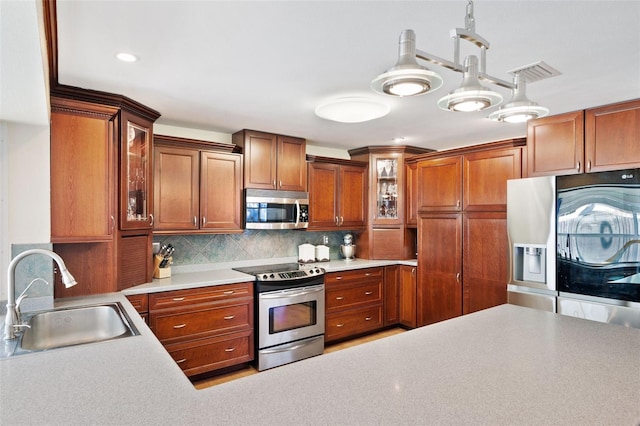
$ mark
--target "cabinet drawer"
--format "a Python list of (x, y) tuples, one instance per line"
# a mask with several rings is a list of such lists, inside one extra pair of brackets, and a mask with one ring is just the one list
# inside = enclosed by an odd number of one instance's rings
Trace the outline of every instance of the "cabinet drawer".
[(226, 305), (208, 306), (187, 311), (164, 311), (150, 314), (150, 326), (158, 339), (162, 342), (188, 337), (192, 338), (203, 337), (207, 335), (237, 331), (244, 328), (251, 328), (253, 323), (253, 303), (242, 301), (232, 305)]
[(166, 345), (165, 348), (187, 376), (198, 374), (250, 361), (254, 358), (253, 353), (253, 333), (251, 329), (246, 331), (176, 344)]
[(359, 307), (365, 305), (369, 305), (378, 303), (382, 303), (383, 298), (382, 293), (382, 282), (371, 282), (373, 283), (356, 284), (349, 286), (338, 286), (325, 288), (326, 306), (326, 312), (332, 312), (342, 310), (346, 308)]
[(383, 276), (383, 267), (377, 268), (370, 268), (346, 271), (343, 272), (329, 273), (325, 275), (325, 284), (328, 286), (335, 284), (359, 282), (363, 281), (382, 280)]
[(252, 297), (253, 293), (253, 283), (242, 283), (238, 284), (233, 284), (207, 287), (184, 290), (180, 290), (156, 293), (149, 294), (149, 311), (210, 302), (222, 301), (242, 297)]
[(143, 313), (148, 312), (148, 294), (138, 294), (136, 295), (127, 295), (126, 297), (138, 313)]
[(382, 305), (372, 307), (350, 310), (335, 314), (326, 314), (325, 342), (339, 339), (381, 328), (383, 324)]

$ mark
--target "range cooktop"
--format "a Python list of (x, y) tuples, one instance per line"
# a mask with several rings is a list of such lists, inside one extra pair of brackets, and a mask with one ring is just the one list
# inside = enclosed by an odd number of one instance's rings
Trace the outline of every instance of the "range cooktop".
[(303, 266), (297, 263), (286, 263), (284, 264), (276, 264), (234, 268), (233, 269), (237, 271), (255, 276), (258, 281), (284, 281), (300, 279), (323, 275), (326, 271), (322, 268), (318, 267), (310, 267), (306, 265)]

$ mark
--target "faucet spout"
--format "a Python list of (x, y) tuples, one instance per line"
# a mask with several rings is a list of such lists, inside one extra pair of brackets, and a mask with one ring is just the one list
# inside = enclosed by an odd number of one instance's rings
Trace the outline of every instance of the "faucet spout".
[(68, 270), (64, 262), (60, 256), (52, 251), (43, 249), (31, 249), (20, 253), (11, 261), (8, 268), (7, 285), (7, 309), (4, 328), (4, 340), (14, 339), (16, 336), (16, 330), (20, 328), (19, 317), (16, 307), (15, 286), (15, 270), (18, 263), (27, 256), (35, 254), (41, 254), (51, 257), (56, 263), (60, 272), (63, 283), (67, 289), (77, 284), (75, 279)]

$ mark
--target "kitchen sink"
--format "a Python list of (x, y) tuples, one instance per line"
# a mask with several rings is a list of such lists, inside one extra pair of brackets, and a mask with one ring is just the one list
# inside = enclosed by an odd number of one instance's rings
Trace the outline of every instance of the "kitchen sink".
[(27, 322), (30, 328), (25, 329), (20, 345), (20, 349), (28, 351), (39, 351), (84, 344), (131, 336), (140, 334), (133, 325), (120, 304), (116, 302), (107, 304), (76, 307), (36, 313)]

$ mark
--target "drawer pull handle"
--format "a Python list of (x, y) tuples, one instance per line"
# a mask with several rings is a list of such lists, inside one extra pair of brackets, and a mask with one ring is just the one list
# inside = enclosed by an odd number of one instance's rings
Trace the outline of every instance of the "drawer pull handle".
[(233, 290), (229, 290), (224, 292), (225, 295), (229, 295), (234, 294), (234, 291)]
[(335, 277), (336, 280), (340, 280), (344, 277), (340, 276)]
[(366, 290), (365, 295), (370, 295), (374, 293), (371, 291), (367, 291)]
[(178, 364), (184, 363), (187, 359), (184, 358), (182, 359), (174, 361)]
[(235, 351), (235, 347), (233, 348), (227, 348), (226, 347), (225, 352), (231, 352)]
[(186, 323), (181, 324), (175, 325), (172, 327), (175, 329), (180, 329), (185, 327), (186, 325)]
[(371, 276), (371, 273), (365, 273), (365, 275), (366, 277)]
[(336, 299), (337, 300), (342, 300), (345, 298), (341, 296), (337, 296)]
[(230, 320), (235, 318), (235, 315), (227, 315), (229, 316), (225, 316), (224, 319), (226, 320)]
[(371, 317), (367, 317), (366, 316), (365, 321), (369, 321), (373, 318)]
[(341, 324), (336, 324), (336, 328), (337, 326), (339, 328), (344, 326), (346, 324), (343, 323), (339, 323)]
[(177, 297), (172, 299), (174, 301), (181, 301), (185, 300), (185, 297)]

